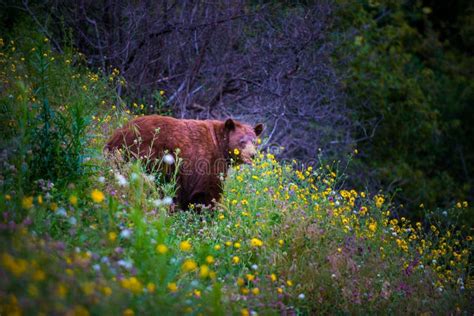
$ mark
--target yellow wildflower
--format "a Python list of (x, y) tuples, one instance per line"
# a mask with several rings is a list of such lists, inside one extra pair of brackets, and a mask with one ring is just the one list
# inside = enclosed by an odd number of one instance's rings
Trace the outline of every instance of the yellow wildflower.
[(385, 200), (383, 196), (379, 195), (377, 195), (376, 197), (375, 195), (375, 200), (376, 206), (377, 208), (381, 208)]
[(108, 235), (109, 240), (112, 241), (112, 242), (116, 240), (117, 236), (118, 235), (114, 232), (109, 232)]
[(173, 283), (168, 283), (167, 287), (169, 291), (173, 293), (177, 292), (178, 288), (176, 284), (177, 283), (171, 282)]
[(206, 257), (206, 261), (208, 264), (212, 264), (214, 263), (214, 259), (213, 257), (209, 255), (209, 256)]
[(28, 263), (26, 260), (22, 259), (16, 259), (12, 256), (7, 253), (3, 253), (1, 257), (1, 262), (3, 266), (17, 277), (24, 273), (27, 269), (28, 267)]
[(149, 293), (151, 293), (155, 292), (156, 288), (156, 285), (150, 282), (147, 285), (147, 289)]
[(43, 281), (46, 277), (46, 275), (44, 271), (42, 270), (36, 270), (33, 275), (33, 277), (32, 275), (33, 280), (38, 281)]
[(374, 221), (372, 221), (369, 225), (368, 227), (370, 231), (375, 232), (377, 228), (377, 223)]
[(56, 294), (60, 297), (58, 298), (64, 299), (67, 294), (67, 288), (65, 284), (61, 283), (57, 286), (56, 290)]
[(73, 309), (71, 314), (73, 315), (80, 316), (89, 316), (90, 314), (88, 310), (84, 307), (81, 305), (76, 305)]
[(209, 275), (209, 267), (206, 265), (202, 265), (200, 268), (199, 274), (201, 278), (207, 278)]
[(123, 312), (123, 316), (134, 316), (135, 314), (133, 310), (129, 308), (125, 309)]
[(122, 280), (121, 281), (121, 286), (126, 289), (127, 289), (136, 294), (140, 293), (142, 290), (142, 285), (140, 281), (135, 277), (129, 277), (131, 278), (126, 278)]
[(76, 206), (78, 202), (78, 199), (76, 195), (71, 195), (69, 198), (69, 202), (74, 206)]
[(29, 197), (24, 197), (22, 200), (22, 207), (25, 209), (31, 209), (33, 206), (33, 197), (31, 196)]
[(158, 246), (157, 244), (156, 251), (160, 254), (166, 254), (168, 252), (168, 248), (167, 246), (163, 244), (159, 244)]
[(85, 295), (89, 296), (93, 294), (94, 293), (95, 285), (93, 282), (85, 282), (81, 284), (81, 288)]
[(187, 252), (191, 250), (192, 246), (190, 242), (188, 241), (182, 241), (180, 244), (180, 249), (183, 251)]
[(103, 193), (99, 190), (96, 189), (91, 192), (91, 196), (92, 200), (96, 203), (100, 203), (104, 201), (105, 197)]
[(191, 259), (186, 259), (182, 266), (182, 270), (185, 272), (190, 272), (196, 269), (197, 267), (197, 265), (195, 261)]
[(234, 264), (238, 264), (240, 262), (240, 258), (238, 256), (234, 256), (232, 259), (232, 261)]
[(254, 247), (259, 247), (263, 246), (263, 242), (260, 240), (256, 238), (252, 238), (250, 242), (251, 246)]
[(107, 286), (102, 288), (102, 292), (103, 292), (105, 296), (110, 296), (112, 293), (112, 289), (109, 287)]

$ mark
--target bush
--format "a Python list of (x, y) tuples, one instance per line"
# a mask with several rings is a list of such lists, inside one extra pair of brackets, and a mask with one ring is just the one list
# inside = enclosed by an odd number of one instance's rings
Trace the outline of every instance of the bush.
[(49, 40), (35, 33), (25, 33), (18, 41), (2, 39), (0, 71), (5, 88), (0, 95), (2, 105), (0, 119), (4, 128), (1, 133), (2, 139), (3, 162), (10, 171), (5, 175), (2, 183), (6, 190), (16, 189), (21, 196), (22, 192), (31, 192), (38, 188), (37, 181), (44, 186), (58, 186), (63, 187), (76, 180), (88, 172), (84, 163), (87, 159), (86, 144), (89, 140), (88, 130), (97, 108), (115, 101), (113, 91), (108, 86), (107, 79), (89, 71), (84, 65), (84, 56), (70, 49), (61, 55), (51, 50)]
[[(335, 41), (339, 42), (337, 59), (347, 61), (339, 71), (347, 74), (345, 85), (349, 104), (360, 127), (356, 137), (361, 160), (353, 172), (360, 175), (357, 185), (369, 185), (370, 189), (383, 187), (390, 192), (396, 192), (396, 200), (407, 207), (402, 212), (413, 218), (422, 218), (424, 210), (417, 207), (422, 204), (432, 207), (450, 205), (456, 199), (469, 199), (472, 195), (472, 180), (469, 176), (474, 149), (467, 139), (472, 139), (471, 122), (473, 118), (470, 105), (474, 97), (472, 80), (469, 74), (472, 69), (472, 57), (442, 39), (432, 24), (443, 12), (435, 12), (421, 2), (388, 1), (339, 1), (338, 19), (333, 34)], [(471, 222), (472, 215), (464, 219)]]

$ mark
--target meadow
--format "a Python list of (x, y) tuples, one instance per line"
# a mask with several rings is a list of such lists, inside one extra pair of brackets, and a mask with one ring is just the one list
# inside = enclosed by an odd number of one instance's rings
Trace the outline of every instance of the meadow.
[[(145, 111), (147, 105), (132, 102), (128, 105), (115, 94), (116, 87), (127, 84), (116, 69), (108, 76), (87, 70), (84, 56), (71, 49), (61, 53), (53, 52), (48, 39), (34, 33), (17, 41), (0, 40), (0, 79), (4, 88), (0, 91), (2, 132), (0, 217), (0, 315), (139, 315), (146, 314), (235, 315), (390, 314), (473, 314), (472, 231), (455, 220), (468, 206), (466, 201), (458, 201), (449, 209), (428, 211), (424, 221), (413, 222), (394, 213), (390, 196), (344, 188), (344, 166), (337, 162), (306, 166), (296, 162), (280, 163), (271, 153), (261, 152), (251, 166), (233, 165), (225, 182), (223, 197), (218, 208), (200, 213), (173, 210), (172, 199), (176, 191), (175, 181), (167, 182), (159, 174), (146, 174), (144, 163), (139, 161), (125, 162), (118, 156), (104, 154), (103, 147), (113, 129)], [(167, 96), (164, 90), (157, 98), (157, 108)], [(356, 150), (349, 159), (358, 159)]]

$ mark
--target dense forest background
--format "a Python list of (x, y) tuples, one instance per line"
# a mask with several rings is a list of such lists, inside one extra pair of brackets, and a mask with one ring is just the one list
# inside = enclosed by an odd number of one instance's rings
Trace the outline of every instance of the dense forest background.
[(393, 195), (402, 212), (415, 217), (422, 215), (424, 209), (445, 206), (459, 200), (473, 201), (474, 129), (471, 123), (474, 119), (474, 62), (474, 3), (466, 0), (450, 1), (275, 1), (97, 1), (83, 0), (72, 3), (61, 1), (25, 1), (1, 1), (0, 11), (2, 35), (5, 40), (27, 30), (38, 30), (51, 41), (57, 51), (73, 48), (84, 54), (89, 67), (110, 74), (121, 74), (116, 89), (121, 99), (134, 112), (168, 114), (178, 117), (200, 119), (234, 117), (251, 122), (264, 122), (266, 126), (264, 148), (278, 154), (279, 159), (297, 159), (302, 162), (339, 160), (342, 168), (347, 164), (348, 156), (357, 151), (347, 170), (351, 184), (375, 192), (383, 186)]

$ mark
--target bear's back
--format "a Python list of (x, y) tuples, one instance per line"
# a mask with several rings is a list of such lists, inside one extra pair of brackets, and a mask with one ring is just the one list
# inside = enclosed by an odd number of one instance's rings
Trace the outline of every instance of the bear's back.
[(156, 115), (149, 115), (136, 118), (123, 127), (115, 131), (112, 137), (106, 145), (106, 149), (112, 151), (112, 150), (126, 147), (132, 153), (136, 156), (141, 157), (145, 156), (152, 159), (157, 157), (167, 151), (172, 153), (179, 149), (181, 158), (192, 160), (199, 158), (212, 160), (221, 155), (218, 145), (218, 139), (222, 136), (215, 134), (215, 126), (222, 124), (218, 121), (210, 120), (188, 120)]

